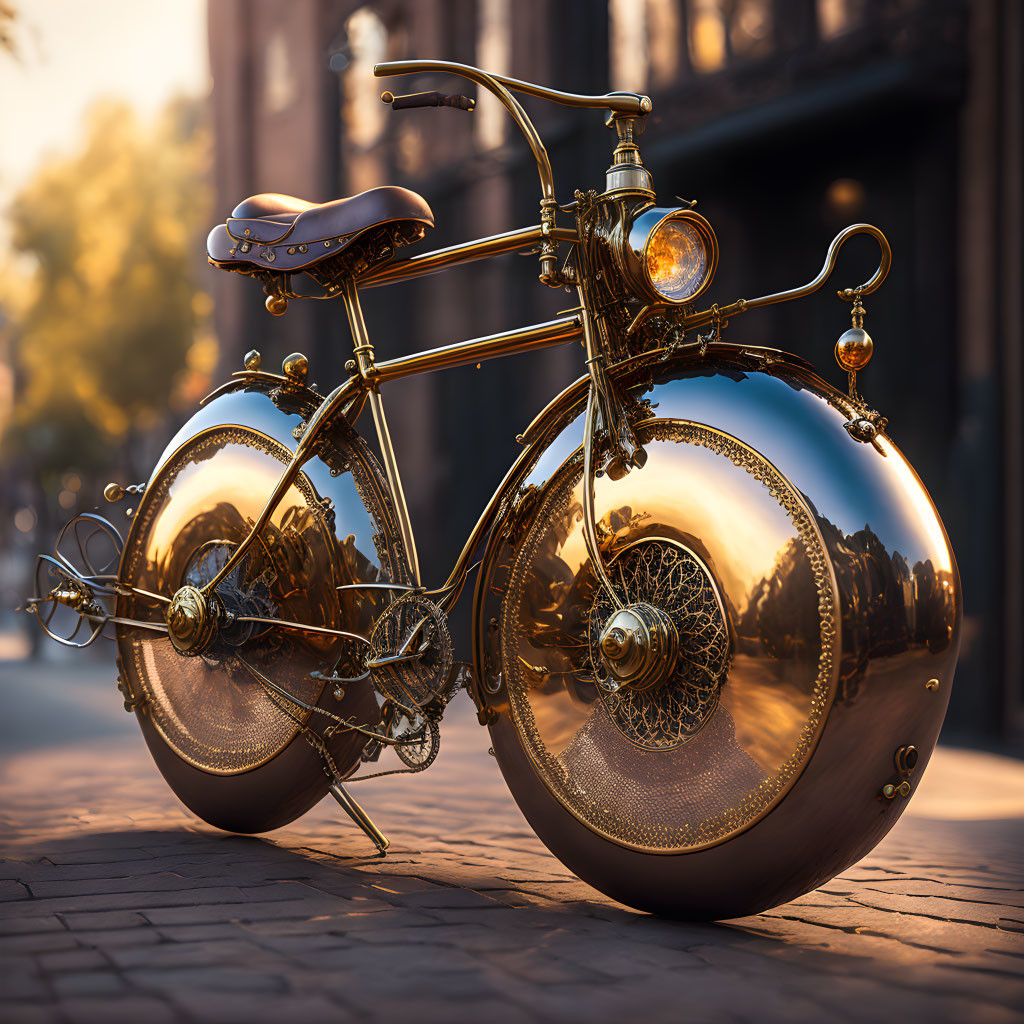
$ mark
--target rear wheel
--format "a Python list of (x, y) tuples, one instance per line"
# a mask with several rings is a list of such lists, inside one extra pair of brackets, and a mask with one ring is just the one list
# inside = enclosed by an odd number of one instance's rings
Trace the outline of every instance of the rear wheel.
[[(349, 685), (340, 701), (319, 677), (340, 664), (345, 675), (363, 654), (356, 642), (234, 619), (275, 618), (357, 632), (367, 631), (375, 600), (340, 599), (337, 587), (371, 575), (374, 569), (352, 544), (340, 544), (335, 534), (333, 508), (303, 472), (283, 498), (265, 529), (240, 563), (216, 588), (230, 623), (192, 657), (180, 653), (166, 635), (123, 627), (118, 636), (122, 677), (141, 704), (137, 712), (148, 745), (162, 773), (183, 802), (209, 823), (232, 831), (257, 832), (287, 824), (324, 796), (328, 787), (323, 758), (303, 733), (308, 725), (320, 733), (331, 720), (281, 697), (259, 678), (269, 679), (303, 703), (370, 725), (378, 720), (378, 708), (368, 681)], [(234, 426), (213, 429), (189, 441), (167, 461), (140, 504), (121, 565), (121, 581), (168, 598), (187, 585), (200, 589), (214, 577), (247, 533), (292, 455), (288, 448), (254, 429)], [(357, 732), (339, 732), (327, 745), (340, 772), (353, 763), (365, 741)], [(142, 597), (122, 599), (121, 615), (156, 620), (167, 615), (167, 606)], [(352, 477), (346, 476), (332, 486), (351, 486)]]

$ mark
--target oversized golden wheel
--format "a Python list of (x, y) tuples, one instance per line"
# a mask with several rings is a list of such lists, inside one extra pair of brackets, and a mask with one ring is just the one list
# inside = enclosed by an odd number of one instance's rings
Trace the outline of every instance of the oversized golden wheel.
[[(647, 461), (618, 480), (604, 475), (594, 481), (595, 523), (611, 593), (594, 570), (585, 540), (581, 408), (568, 408), (551, 448), (567, 453), (559, 465), (544, 457), (523, 476), (513, 514), (495, 531), (478, 590), (478, 660), (498, 762), (517, 801), (544, 842), (580, 876), (626, 904), (698, 917), (735, 916), (789, 899), (831, 875), (872, 845), (896, 817), (930, 752), (948, 699), (959, 623), (958, 579), (942, 529), (918, 479), (886, 437), (867, 445), (850, 437), (840, 401), (818, 380), (793, 364), (764, 373), (740, 355), (632, 385), (653, 413), (635, 427)], [(908, 773), (896, 755), (908, 746), (920, 755)]]
[[(388, 599), (388, 590), (338, 590), (360, 582), (390, 581), (396, 566), (389, 544), (390, 510), (376, 465), (360, 439), (340, 426), (335, 447), (306, 465), (247, 554), (205, 600), (202, 593), (246, 535), (291, 458), (295, 427), (310, 410), (298, 399), (253, 389), (226, 395), (201, 412), (172, 443), (142, 498), (122, 555), (119, 579), (140, 591), (165, 597), (165, 603), (142, 596), (122, 599), (119, 615), (142, 620), (165, 616), (170, 634), (123, 627), (118, 634), (122, 682), (137, 704), (138, 719), (158, 766), (181, 799), (202, 818), (222, 828), (247, 832), (268, 830), (294, 819), (327, 793), (329, 760), (340, 774), (354, 764), (366, 739), (358, 732), (339, 730), (324, 742), (325, 729), (342, 718), (373, 726), (380, 716), (368, 678), (339, 688), (324, 685), (325, 675), (362, 676), (366, 645), (324, 633), (279, 627), (261, 620), (281, 620), (368, 636), (377, 612)], [(221, 609), (216, 631), (210, 622), (212, 601)]]

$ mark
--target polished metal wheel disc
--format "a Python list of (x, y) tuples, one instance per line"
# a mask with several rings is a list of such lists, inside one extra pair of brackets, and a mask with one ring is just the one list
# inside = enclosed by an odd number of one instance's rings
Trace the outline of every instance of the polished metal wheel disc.
[(598, 538), (606, 570), (622, 604), (614, 603), (591, 567), (583, 532), (581, 460), (570, 460), (553, 479), (513, 557), (500, 619), (500, 642), (511, 718), (536, 773), (562, 806), (594, 832), (623, 846), (652, 853), (686, 852), (717, 844), (748, 827), (769, 811), (794, 782), (813, 751), (836, 686), (836, 591), (821, 536), (803, 498), (775, 468), (752, 449), (727, 435), (693, 423), (658, 422), (643, 437), (648, 463), (616, 481), (604, 475), (594, 483)]

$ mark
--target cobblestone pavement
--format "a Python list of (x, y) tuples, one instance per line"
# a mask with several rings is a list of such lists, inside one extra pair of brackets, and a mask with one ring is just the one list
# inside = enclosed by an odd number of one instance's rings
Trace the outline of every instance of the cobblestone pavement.
[(1024, 767), (1017, 761), (949, 749), (940, 750), (903, 821), (871, 856), (812, 894), (768, 913), (719, 925), (679, 924), (628, 911), (575, 879), (537, 842), (514, 805), (468, 709), (455, 709), (438, 762), (423, 776), (385, 778), (354, 790), (393, 842), (386, 860), (370, 858), (368, 844), (328, 801), (288, 828), (263, 838), (224, 835), (202, 824), (180, 806), (152, 766), (133, 721), (121, 711), (108, 669), (99, 667), (72, 682), (66, 671), (0, 664), (0, 691), (10, 712), (0, 727), (0, 815), (0, 1020), (7, 1022), (320, 1021), (514, 1022), (539, 1020), (834, 1021), (899, 1020), (998, 1022), (1022, 1019), (1024, 1004)]

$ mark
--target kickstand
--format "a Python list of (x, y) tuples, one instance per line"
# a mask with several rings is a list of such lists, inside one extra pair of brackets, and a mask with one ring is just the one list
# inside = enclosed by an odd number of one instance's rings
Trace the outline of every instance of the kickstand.
[(377, 827), (358, 803), (345, 788), (341, 782), (333, 782), (330, 787), (331, 794), (352, 819), (374, 843), (378, 851), (379, 856), (384, 857), (389, 846), (390, 842)]

